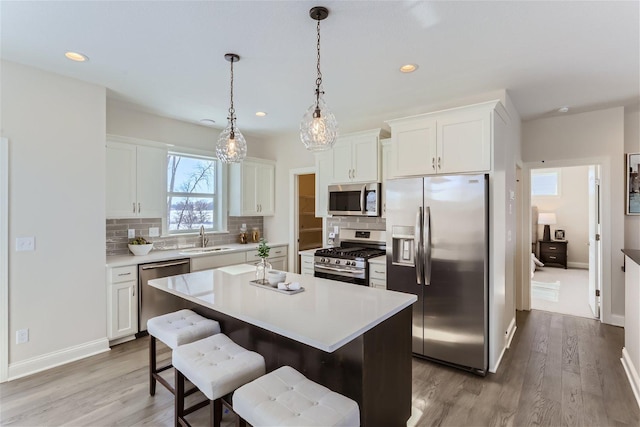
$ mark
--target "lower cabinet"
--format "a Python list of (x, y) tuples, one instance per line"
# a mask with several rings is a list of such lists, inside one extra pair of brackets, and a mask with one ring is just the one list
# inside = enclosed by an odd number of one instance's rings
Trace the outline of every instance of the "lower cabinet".
[(305, 275), (314, 276), (314, 256), (315, 256), (313, 252), (309, 253), (301, 253), (300, 255), (301, 259), (300, 272), (301, 275)]
[(386, 280), (386, 264), (380, 263), (373, 263), (369, 262), (369, 286), (381, 289), (387, 289)]
[[(266, 260), (272, 265), (273, 269), (281, 271), (288, 271), (287, 255), (288, 251), (286, 246), (280, 246), (276, 247), (272, 247), (270, 250), (268, 259)], [(257, 250), (255, 250), (246, 252), (246, 263), (255, 264), (259, 262), (260, 258)]]
[(235, 253), (219, 254), (191, 258), (191, 272), (193, 272), (210, 269), (232, 265), (241, 264), (245, 263), (245, 252), (233, 252)]
[(108, 332), (107, 330), (108, 339), (111, 340), (133, 335), (138, 332), (138, 301), (137, 288), (138, 284), (137, 275), (137, 265), (132, 266), (109, 268), (107, 270), (107, 297), (108, 305), (107, 316)]

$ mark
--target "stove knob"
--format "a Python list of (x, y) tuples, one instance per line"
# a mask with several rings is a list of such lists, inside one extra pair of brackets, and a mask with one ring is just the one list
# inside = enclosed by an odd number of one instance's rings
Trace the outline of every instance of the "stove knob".
[(325, 258), (321, 258), (320, 262), (323, 263), (326, 261)]
[(340, 264), (340, 260), (336, 260), (335, 263), (336, 264)]
[(351, 262), (350, 261), (346, 261), (345, 265), (349, 266), (350, 264), (351, 266)]

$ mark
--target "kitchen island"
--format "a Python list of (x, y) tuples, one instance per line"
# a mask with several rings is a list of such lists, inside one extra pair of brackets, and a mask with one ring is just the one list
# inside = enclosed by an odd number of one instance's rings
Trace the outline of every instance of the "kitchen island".
[(240, 345), (264, 355), (268, 372), (284, 365), (292, 366), (310, 379), (353, 399), (360, 405), (362, 426), (378, 426), (405, 425), (411, 414), (411, 306), (417, 300), (414, 295), (371, 288), (291, 273), (287, 273), (287, 281), (300, 283), (305, 292), (288, 295), (250, 284), (254, 277), (254, 267), (243, 265), (186, 274), (148, 281), (149, 285), (188, 301), (194, 311), (220, 322), (223, 332)]
[(638, 404), (640, 407), (640, 293), (640, 249), (635, 249), (626, 248), (621, 251), (625, 254), (625, 305), (624, 346), (622, 350), (622, 356), (621, 360)]

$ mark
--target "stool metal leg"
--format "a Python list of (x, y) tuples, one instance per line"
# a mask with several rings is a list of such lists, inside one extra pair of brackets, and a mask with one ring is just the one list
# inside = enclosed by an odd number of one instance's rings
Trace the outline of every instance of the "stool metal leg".
[(156, 338), (150, 335), (149, 348), (149, 377), (150, 387), (149, 392), (151, 396), (155, 396), (156, 384), (155, 372), (156, 370)]

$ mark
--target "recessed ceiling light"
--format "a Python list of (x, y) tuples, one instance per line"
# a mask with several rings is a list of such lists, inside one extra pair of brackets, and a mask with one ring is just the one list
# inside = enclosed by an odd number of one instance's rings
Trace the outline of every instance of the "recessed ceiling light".
[(410, 73), (415, 71), (418, 67), (416, 64), (406, 64), (400, 67), (400, 71), (403, 73)]
[(81, 53), (70, 51), (66, 51), (65, 56), (69, 59), (78, 62), (83, 62), (88, 61), (89, 58), (85, 55)]
[(215, 124), (215, 120), (211, 119), (201, 119), (200, 122), (201, 123), (204, 125), (210, 126)]
[(557, 111), (560, 113), (567, 113), (569, 111), (569, 107), (567, 106), (562, 106), (564, 107), (560, 107)]
[(260, 117), (264, 117), (268, 114), (265, 112), (259, 111), (255, 113), (256, 116)]

